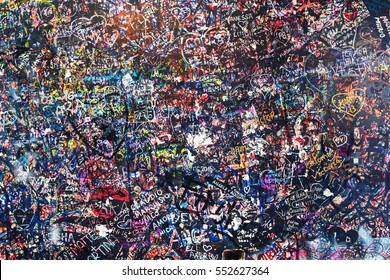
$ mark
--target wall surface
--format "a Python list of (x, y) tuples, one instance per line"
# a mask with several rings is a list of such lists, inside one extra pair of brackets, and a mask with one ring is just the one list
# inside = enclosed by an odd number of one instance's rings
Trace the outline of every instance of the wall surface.
[(389, 41), (390, 35), (389, 6), (386, 1), (332, 0), (59, 0), (3, 0), (0, 6), (0, 259), (214, 259), (243, 257), (247, 259), (390, 259), (390, 211), (389, 134), (390, 128)]

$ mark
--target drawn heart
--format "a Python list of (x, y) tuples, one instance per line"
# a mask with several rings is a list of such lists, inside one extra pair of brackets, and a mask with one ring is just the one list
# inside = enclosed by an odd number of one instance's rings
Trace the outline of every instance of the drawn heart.
[(215, 50), (220, 50), (226, 43), (229, 39), (229, 34), (228, 30), (224, 29), (215, 29), (211, 28), (201, 33), (189, 33), (183, 43), (182, 48), (182, 55), (185, 61), (193, 67), (197, 67), (214, 64), (214, 66), (219, 62), (215, 60), (215, 56), (211, 53), (217, 51)]
[(262, 98), (266, 98), (270, 95), (272, 95), (273, 91), (276, 89), (274, 85), (274, 80), (272, 76), (268, 74), (265, 74), (261, 75), (256, 75), (251, 78), (250, 83), (253, 88), (254, 91), (259, 93), (264, 97)]
[(34, 213), (35, 212), (31, 209), (24, 211), (26, 210), (24, 210), (19, 209), (14, 212), (14, 216), (16, 221), (19, 226), (25, 228), (29, 226), (32, 220)]
[(248, 25), (248, 21), (241, 20), (237, 22), (238, 24), (241, 28), (242, 29), (246, 29)]
[(340, 111), (353, 117), (354, 117), (362, 110), (363, 106), (364, 98), (365, 98), (364, 91), (360, 89), (356, 89), (348, 93), (341, 93), (333, 95), (331, 100), (334, 107)]
[(203, 245), (203, 248), (205, 252), (208, 252), (212, 250), (214, 248), (210, 245)]
[(184, 59), (187, 63), (191, 65), (196, 66), (202, 63), (203, 63), (202, 58), (206, 56), (207, 55), (206, 50), (206, 46), (204, 42), (206, 41), (202, 35), (198, 34), (190, 34), (190, 35), (184, 42), (182, 49), (182, 54)]
[(286, 45), (288, 42), (290, 38), (291, 31), (287, 24), (284, 26), (275, 31), (274, 35), (276, 40), (284, 45)]
[(348, 139), (349, 138), (345, 135), (340, 135), (342, 136), (337, 136), (333, 137), (333, 140), (337, 147), (343, 146), (343, 145), (347, 143)]
[(180, 22), (180, 23), (184, 21), (191, 13), (191, 9), (188, 7), (173, 7), (171, 11), (172, 14), (174, 18)]
[(130, 229), (130, 221), (129, 216), (127, 213), (122, 219), (122, 221), (119, 221), (117, 225), (119, 229), (125, 230)]
[(350, 230), (346, 232), (341, 228), (339, 227), (331, 227), (333, 228), (329, 229), (328, 234), (329, 240), (331, 240), (331, 242), (336, 242), (338, 243), (345, 242), (353, 244), (354, 243), (358, 240), (359, 234), (358, 232), (354, 230)]

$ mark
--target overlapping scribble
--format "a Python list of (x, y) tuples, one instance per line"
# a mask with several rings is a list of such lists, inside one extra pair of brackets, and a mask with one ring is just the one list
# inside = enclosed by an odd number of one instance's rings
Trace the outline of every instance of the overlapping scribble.
[(390, 35), (389, 4), (385, 1), (333, 0), (4, 0), (0, 5), (0, 259), (220, 259), (232, 250), (241, 249), (247, 259), (390, 259), (390, 212), (389, 133), (390, 129), (389, 40)]

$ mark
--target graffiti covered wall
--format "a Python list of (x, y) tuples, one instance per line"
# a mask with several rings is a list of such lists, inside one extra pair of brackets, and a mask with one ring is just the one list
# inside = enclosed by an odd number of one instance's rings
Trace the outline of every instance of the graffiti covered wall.
[(221, 259), (228, 249), (243, 249), (246, 259), (390, 259), (389, 96), (389, 6), (385, 1), (329, 0), (74, 0), (6, 0), (0, 2), (0, 259)]

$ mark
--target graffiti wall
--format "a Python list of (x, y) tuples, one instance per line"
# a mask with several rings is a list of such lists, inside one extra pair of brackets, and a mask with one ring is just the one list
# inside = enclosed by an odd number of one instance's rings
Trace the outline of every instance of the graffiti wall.
[(390, 259), (390, 212), (389, 133), (390, 129), (389, 40), (390, 36), (389, 3), (385, 1), (332, 0), (3, 0), (0, 7), (0, 259), (131, 259), (230, 259), (234, 254), (249, 259)]

